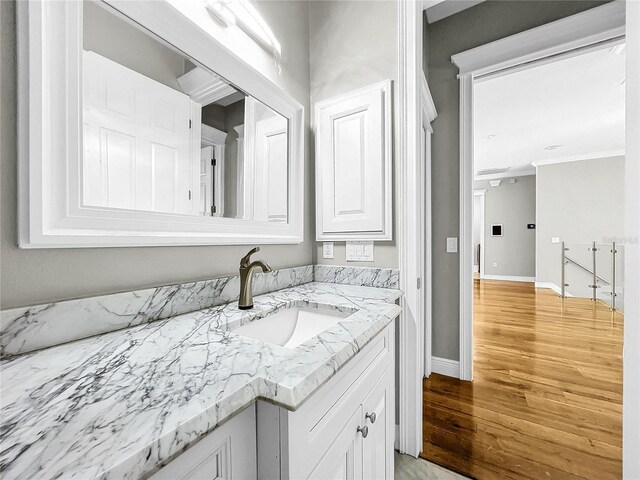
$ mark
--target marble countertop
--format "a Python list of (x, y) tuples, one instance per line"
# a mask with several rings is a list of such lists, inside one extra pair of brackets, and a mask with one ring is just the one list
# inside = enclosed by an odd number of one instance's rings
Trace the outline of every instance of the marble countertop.
[[(263, 399), (293, 410), (299, 406), (400, 313), (400, 307), (392, 303), (402, 295), (398, 290), (324, 283), (309, 283), (255, 297), (253, 310), (241, 311), (232, 303), (141, 325), (10, 358), (1, 362), (1, 392), (2, 436), (0, 442), (0, 473), (4, 479), (20, 478), (137, 479), (159, 468), (218, 425), (258, 399)], [(289, 349), (234, 334), (233, 328), (292, 305), (307, 305), (355, 313), (295, 349)]]

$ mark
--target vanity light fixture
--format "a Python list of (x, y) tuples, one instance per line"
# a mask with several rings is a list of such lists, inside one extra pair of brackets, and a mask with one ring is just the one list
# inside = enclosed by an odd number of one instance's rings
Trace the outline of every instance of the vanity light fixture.
[(205, 8), (210, 14), (215, 19), (223, 26), (227, 28), (236, 24), (236, 17), (230, 10), (227, 6), (228, 1), (220, 0), (210, 0), (206, 3)]
[(208, 0), (205, 7), (212, 16), (225, 27), (237, 26), (255, 42), (265, 49), (272, 52), (277, 59), (280, 59), (282, 51), (281, 45), (266, 22), (255, 8), (246, 0)]

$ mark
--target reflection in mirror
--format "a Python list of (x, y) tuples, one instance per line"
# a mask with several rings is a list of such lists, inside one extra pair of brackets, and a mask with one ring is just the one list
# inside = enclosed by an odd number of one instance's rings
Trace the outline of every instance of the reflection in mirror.
[(252, 97), (234, 87), (151, 34), (116, 14), (91, 1), (84, 1), (83, 6), (83, 125), (84, 150), (82, 170), (83, 202), (85, 206), (287, 223), (288, 217), (288, 130), (287, 119)]

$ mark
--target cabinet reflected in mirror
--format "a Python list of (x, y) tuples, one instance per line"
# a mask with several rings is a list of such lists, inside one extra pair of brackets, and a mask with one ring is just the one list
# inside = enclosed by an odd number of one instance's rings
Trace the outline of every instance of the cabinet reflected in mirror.
[(287, 118), (233, 86), (166, 43), (127, 19), (90, 1), (83, 3), (83, 158), (81, 172), (83, 205), (94, 207), (286, 223), (288, 219), (288, 197), (289, 146)]

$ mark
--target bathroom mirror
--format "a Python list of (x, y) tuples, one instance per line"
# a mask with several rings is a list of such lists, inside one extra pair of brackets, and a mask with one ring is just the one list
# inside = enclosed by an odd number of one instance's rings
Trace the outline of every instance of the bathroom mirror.
[(94, 2), (84, 0), (83, 5), (82, 99), (83, 122), (82, 199), (86, 206), (279, 222), (287, 222), (287, 119), (269, 107), (237, 88), (147, 31), (130, 24), (114, 12)]
[(215, 39), (214, 19), (203, 10), (197, 22), (169, 1), (100, 1), (52, 2), (34, 0), (19, 6), (19, 61), (30, 78), (29, 91), (20, 95), (21, 110), (28, 112), (29, 123), (19, 131), (25, 147), (20, 158), (21, 183), (21, 247), (210, 244), (295, 243), (302, 241), (303, 163), (303, 107)]

